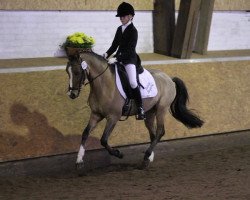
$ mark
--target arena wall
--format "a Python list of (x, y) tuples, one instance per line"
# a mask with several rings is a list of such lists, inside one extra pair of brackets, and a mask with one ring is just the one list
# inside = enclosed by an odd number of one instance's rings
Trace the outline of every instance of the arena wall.
[[(119, 20), (115, 16), (116, 13), (115, 8), (122, 1), (117, 1), (117, 4), (110, 0), (102, 1), (59, 1), (40, 1), (42, 0), (30, 1), (25, 0), (19, 1), (12, 1), (2, 0), (0, 6), (0, 25), (1, 23), (0, 35), (1, 39), (0, 44), (0, 59), (26, 58), (41, 57), (57, 57), (64, 56), (65, 52), (60, 47), (68, 35), (78, 31), (92, 36), (96, 39), (95, 52), (101, 54), (106, 51), (113, 39), (116, 29), (120, 24)], [(250, 9), (249, 1), (242, 1), (236, 4), (231, 1), (216, 1), (212, 22), (208, 47), (208, 51), (219, 50), (227, 50), (250, 49), (250, 40), (248, 34), (250, 31), (250, 13), (245, 11)], [(141, 1), (129, 1), (135, 5), (136, 13), (134, 21), (139, 33), (139, 38), (137, 48), (138, 53), (150, 53), (154, 52), (153, 45), (153, 1)], [(176, 4), (178, 8), (178, 0)]]
[[(80, 143), (82, 130), (87, 124), (90, 111), (87, 102), (89, 87), (84, 88), (79, 98), (75, 100), (70, 100), (66, 94), (68, 83), (68, 77), (64, 70), (45, 71), (47, 70), (25, 73), (0, 73), (0, 86), (1, 90), (0, 101), (0, 162), (68, 153), (77, 151)], [(122, 1), (117, 1), (117, 5), (110, 0), (96, 1), (53, 1), (1, 0), (0, 9), (0, 59), (47, 57), (54, 57), (63, 56), (64, 52), (60, 50), (59, 46), (64, 40), (67, 35), (77, 31), (82, 31), (96, 38), (95, 52), (100, 53), (105, 52), (112, 40), (119, 21), (115, 16), (115, 8)], [(249, 83), (250, 61), (224, 62), (156, 65), (146, 66), (146, 68), (160, 69), (170, 75), (180, 77), (186, 84), (190, 94), (190, 107), (196, 110), (205, 121), (205, 125), (201, 129), (189, 130), (169, 115), (166, 119), (166, 134), (163, 139), (166, 140), (250, 129), (249, 115), (250, 101), (250, 87)], [(223, 50), (250, 49), (249, 32), (250, 14), (244, 10), (249, 10), (249, 1), (239, 1), (243, 4), (228, 0), (216, 0), (210, 36), (208, 50)], [(153, 1), (139, 1), (128, 1), (133, 3), (137, 9), (135, 23), (139, 32), (138, 53), (153, 53), (153, 24), (152, 19)], [(110, 139), (110, 144), (114, 146), (143, 143), (149, 141), (149, 136), (143, 122), (135, 121), (133, 117), (124, 122), (119, 122)], [(104, 121), (94, 130), (87, 144), (87, 149), (97, 149), (101, 148), (99, 140), (104, 127)]]
[[(66, 95), (68, 83), (68, 77), (64, 70), (23, 73), (0, 73), (1, 83), (0, 108), (1, 112), (0, 119), (0, 161), (20, 159), (34, 157), (67, 153), (77, 151), (80, 143), (82, 130), (88, 124), (89, 109), (87, 102), (89, 86), (83, 88), (81, 95), (78, 99), (72, 100)], [(237, 62), (220, 62), (160, 65), (146, 66), (148, 68), (159, 69), (172, 76), (178, 76), (186, 83), (190, 96), (190, 108), (195, 109), (198, 114), (204, 119), (205, 125), (199, 129), (189, 130), (169, 115), (166, 119), (166, 134), (163, 140), (188, 137), (250, 129), (250, 100), (250, 86), (249, 82), (250, 72), (250, 61), (239, 61)], [(143, 122), (134, 120), (134, 117), (130, 117), (126, 122), (119, 122), (110, 138), (110, 145), (115, 146), (149, 142), (149, 136)], [(87, 146), (88, 149), (96, 149), (101, 148), (99, 140), (102, 134), (104, 127), (104, 120), (94, 131), (89, 139)]]
[[(83, 0), (85, 1), (79, 0), (63, 0), (65, 1), (57, 0), (52, 1), (50, 0), (11, 0), (13, 1), (5, 0), (1, 0), (0, 9), (3, 10), (116, 10), (118, 4), (124, 1), (122, 0)], [(250, 2), (247, 0), (215, 0), (214, 10), (219, 11), (217, 10), (224, 11), (236, 11), (243, 10), (241, 11), (250, 10)], [(127, 0), (126, 2), (133, 4), (136, 10), (154, 10), (154, 0)], [(175, 0), (176, 11), (179, 9), (180, 1), (182, 0)]]
[[(52, 0), (54, 1), (48, 0), (11, 0), (13, 1), (5, 0), (1, 0), (1, 3), (0, 8), (6, 10), (105, 10), (107, 11), (116, 10), (117, 6), (118, 5), (124, 1), (122, 0), (62, 0), (64, 1), (58, 0)], [(133, 4), (134, 8), (137, 10), (153, 10), (153, 1), (155, 0), (127, 0), (126, 2)]]
[[(44, 57), (50, 57), (65, 56), (65, 52), (60, 47), (63, 43), (68, 35), (77, 32), (83, 32), (95, 38), (96, 42), (94, 49), (95, 52), (102, 54), (107, 51), (114, 37), (117, 28), (120, 24), (119, 19), (115, 17), (116, 13), (115, 11), (37, 11), (0, 11), (0, 23), (2, 27), (0, 30), (0, 36), (2, 39), (0, 43), (0, 59), (21, 58)], [(136, 15), (134, 22), (136, 24), (139, 34), (138, 45), (137, 52), (153, 52), (153, 37), (152, 16), (152, 12), (148, 11), (138, 11)]]

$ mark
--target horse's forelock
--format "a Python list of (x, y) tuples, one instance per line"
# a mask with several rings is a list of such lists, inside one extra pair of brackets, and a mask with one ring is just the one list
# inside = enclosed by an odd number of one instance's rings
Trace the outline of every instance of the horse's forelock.
[(75, 55), (70, 55), (68, 56), (68, 60), (71, 62), (75, 61), (79, 59), (79, 55), (77, 54)]

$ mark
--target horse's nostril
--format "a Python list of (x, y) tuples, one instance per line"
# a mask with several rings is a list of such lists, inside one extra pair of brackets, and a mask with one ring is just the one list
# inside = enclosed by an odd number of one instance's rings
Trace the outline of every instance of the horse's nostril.
[(73, 93), (71, 93), (70, 96), (71, 99), (75, 99), (77, 96)]

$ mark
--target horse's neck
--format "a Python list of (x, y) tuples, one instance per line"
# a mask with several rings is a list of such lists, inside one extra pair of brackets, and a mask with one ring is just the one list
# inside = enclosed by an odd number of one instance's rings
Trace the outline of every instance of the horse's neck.
[(89, 60), (90, 68), (90, 76), (92, 80), (91, 83), (91, 88), (94, 90), (92, 91), (98, 95), (104, 94), (108, 92), (112, 92), (112, 89), (113, 91), (115, 85), (113, 84), (115, 83), (114, 78), (115, 80), (114, 74), (112, 74), (110, 69), (108, 68), (108, 64), (100, 61), (98, 60), (91, 60), (90, 62)]

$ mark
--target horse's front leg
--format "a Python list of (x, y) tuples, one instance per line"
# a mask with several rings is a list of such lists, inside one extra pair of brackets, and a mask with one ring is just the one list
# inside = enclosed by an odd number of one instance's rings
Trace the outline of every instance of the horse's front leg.
[(82, 134), (82, 138), (80, 147), (78, 153), (76, 163), (77, 170), (79, 170), (83, 169), (84, 165), (83, 158), (85, 154), (85, 144), (91, 131), (96, 127), (97, 123), (101, 121), (103, 118), (100, 116), (93, 113), (91, 113), (90, 119), (88, 124), (84, 130)]
[(118, 120), (116, 119), (108, 119), (106, 124), (105, 129), (102, 136), (101, 140), (101, 144), (106, 148), (110, 155), (111, 155), (115, 156), (119, 158), (123, 158), (123, 154), (120, 151), (109, 146), (108, 141), (108, 139), (116, 124)]

